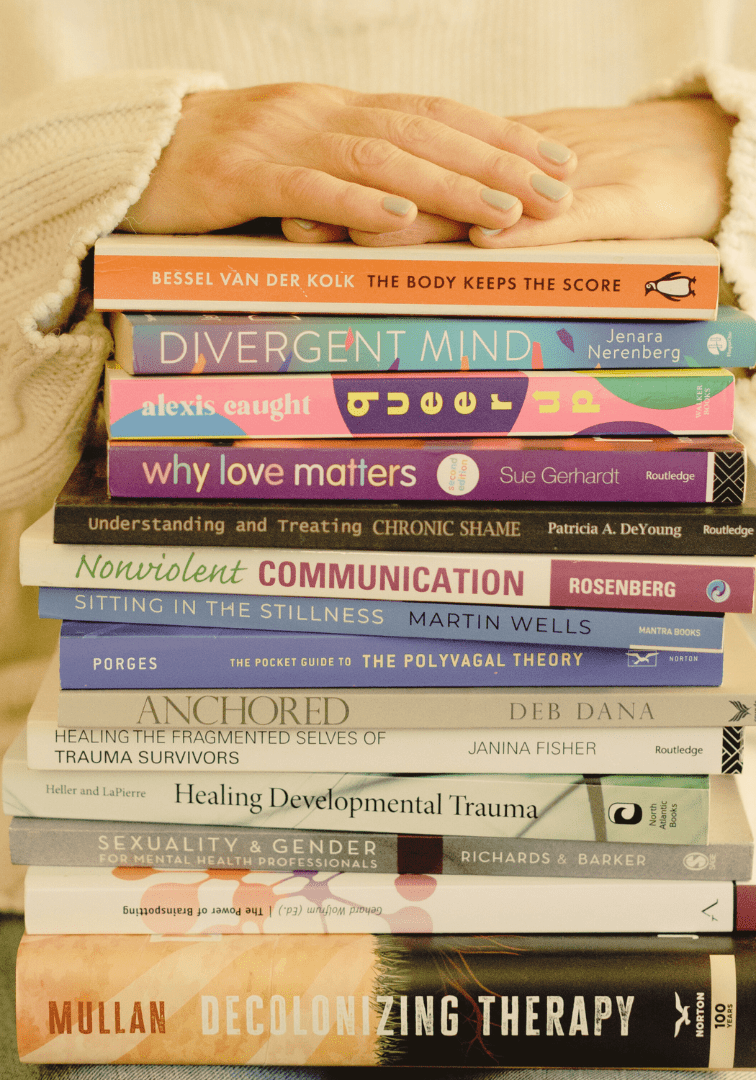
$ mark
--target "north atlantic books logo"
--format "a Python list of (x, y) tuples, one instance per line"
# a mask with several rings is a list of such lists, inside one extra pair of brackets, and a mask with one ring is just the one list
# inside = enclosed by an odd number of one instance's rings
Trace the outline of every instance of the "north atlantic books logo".
[(731, 592), (730, 586), (723, 579), (713, 579), (706, 587), (707, 598), (715, 603), (724, 603), (729, 599)]
[(639, 804), (633, 803), (618, 803), (613, 803), (608, 807), (607, 814), (610, 822), (616, 825), (636, 825), (642, 820), (643, 814), (642, 808)]

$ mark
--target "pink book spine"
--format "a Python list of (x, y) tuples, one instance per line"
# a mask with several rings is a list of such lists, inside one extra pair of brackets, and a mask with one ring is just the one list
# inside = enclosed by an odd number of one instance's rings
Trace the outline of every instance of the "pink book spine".
[(732, 431), (734, 400), (733, 375), (719, 369), (647, 374), (558, 372), (437, 374), (305, 375), (238, 377), (133, 377), (109, 369), (105, 410), (112, 438), (326, 438), (536, 435), (615, 435), (720, 434)]

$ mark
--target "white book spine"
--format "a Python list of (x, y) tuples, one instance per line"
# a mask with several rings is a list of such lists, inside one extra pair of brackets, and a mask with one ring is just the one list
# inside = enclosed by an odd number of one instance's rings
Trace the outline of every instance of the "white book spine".
[(238, 773), (296, 770), (315, 772), (399, 773), (411, 762), (422, 763), (423, 772), (514, 773), (567, 773), (706, 774), (723, 772), (724, 749), (741, 729), (703, 728), (582, 728), (433, 729), (291, 730), (211, 730), (100, 728), (63, 728), (47, 720), (27, 724), (28, 764), (31, 769), (92, 772), (173, 772), (200, 774), (210, 770)]
[(25, 893), (25, 930), (31, 934), (80, 934), (375, 933), (666, 933), (727, 932), (734, 929), (734, 890), (731, 882), (598, 880), (539, 878), (498, 879), (485, 877), (340, 873), (302, 873), (147, 870), (132, 874), (105, 868), (32, 868), (27, 875)]

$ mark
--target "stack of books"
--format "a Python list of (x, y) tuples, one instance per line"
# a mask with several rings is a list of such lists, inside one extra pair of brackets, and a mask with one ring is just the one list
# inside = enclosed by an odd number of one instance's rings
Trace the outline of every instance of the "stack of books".
[(20, 738), (4, 759), (3, 789), (14, 861), (27, 865), (26, 928), (18, 959), (18, 1039), (24, 1062), (743, 1067), (756, 1063), (756, 1038), (743, 1020), (756, 998), (756, 910), (752, 836), (738, 788), (745, 725), (754, 723), (754, 642), (739, 617), (753, 611), (756, 517), (743, 446), (732, 436), (734, 368), (756, 364), (756, 323), (736, 309), (717, 309), (717, 251), (703, 241), (580, 244), (503, 254), (455, 244), (373, 252), (346, 244), (313, 247), (227, 234), (213, 237), (106, 237), (95, 249), (96, 304), (114, 315), (115, 359), (106, 372), (104, 406), (109, 442), (86, 453), (56, 504), (21, 540), (22, 582), (40, 586), (40, 615), (64, 620), (59, 650)]

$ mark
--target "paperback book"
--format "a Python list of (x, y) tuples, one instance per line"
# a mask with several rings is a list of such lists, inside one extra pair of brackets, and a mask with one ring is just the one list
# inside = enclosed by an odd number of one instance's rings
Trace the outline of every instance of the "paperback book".
[(744, 446), (732, 436), (632, 439), (590, 438), (554, 439), (378, 440), (362, 440), (357, 451), (338, 440), (236, 441), (230, 444), (111, 440), (106, 454), (109, 494), (131, 498), (392, 500), (400, 502), (420, 500), (491, 502), (530, 501), (741, 504), (745, 494), (746, 455)]
[(752, 367), (756, 365), (756, 322), (736, 307), (720, 305), (716, 319), (688, 321), (576, 319), (508, 319), (463, 317), (356, 315), (348, 317), (317, 315), (175, 312), (116, 312), (111, 319), (116, 363), (131, 374), (239, 374), (324, 372), (505, 370), (706, 367)]
[(433, 552), (416, 553), (319, 551), (315, 548), (283, 553), (275, 548), (228, 550), (178, 546), (63, 544), (53, 541), (53, 509), (23, 532), (20, 542), (20, 572), (23, 585), (66, 587), (153, 588), (174, 592), (216, 592), (236, 595), (291, 596), (374, 599), (389, 596), (393, 599), (545, 607), (617, 608), (669, 612), (752, 612), (755, 568), (753, 558), (733, 556), (703, 557), (680, 555), (654, 556), (580, 555), (459, 553), (452, 558)]
[(206, 770), (224, 770), (229, 774), (272, 773), (296, 770), (328, 773), (339, 769), (353, 773), (399, 773), (411, 762), (422, 762), (424, 773), (443, 774), (462, 768), (469, 774), (486, 774), (493, 770), (522, 775), (541, 770), (556, 774), (589, 769), (597, 774), (625, 770), (639, 774), (738, 773), (742, 771), (743, 728), (681, 727), (659, 731), (655, 728), (507, 728), (449, 728), (282, 731), (237, 729), (218, 731), (136, 728), (68, 728), (30, 716), (27, 726), (27, 763), (32, 770), (86, 771), (97, 776), (113, 772), (168, 771), (202, 779)]
[(209, 870), (161, 870), (149, 868), (31, 867), (26, 872), (24, 895), (25, 928), (28, 934), (157, 934), (164, 935), (288, 934), (589, 933), (721, 933), (756, 929), (755, 885), (716, 881), (592, 880), (543, 877), (500, 878), (487, 876), (366, 874), (355, 872)]
[(715, 651), (723, 650), (725, 616), (672, 614), (608, 610), (501, 607), (478, 605), (428, 604), (391, 601), (365, 606), (333, 600), (282, 596), (265, 599), (253, 596), (128, 590), (121, 592), (44, 587), (39, 590), (39, 617), (75, 621), (271, 630), (343, 634), (355, 632), (370, 637), (404, 637), (485, 642), (517, 642), (530, 645), (563, 645), (571, 642), (598, 648)]
[(585, 840), (476, 836), (428, 835), (287, 829), (272, 829), (156, 823), (132, 824), (122, 821), (13, 817), (9, 829), (11, 863), (32, 866), (77, 866), (204, 870), (329, 871), (395, 874), (458, 874), (506, 877), (612, 878), (723, 881), (749, 881), (753, 870), (753, 838), (735, 776), (714, 774), (708, 778), (710, 799), (707, 841), (702, 844), (658, 844), (606, 839), (603, 815), (595, 815), (595, 837)]
[(19, 1055), (23, 1063), (68, 1062), (164, 1063), (415, 1067), (525, 1067), (536, 1066), (726, 1070), (756, 1066), (756, 938), (753, 934), (651, 935), (290, 935), (242, 934), (200, 938), (153, 935), (54, 935), (24, 935), (17, 956), (17, 1019)]
[(3, 759), (3, 808), (11, 816), (100, 820), (105, 812), (111, 821), (246, 827), (268, 829), (345, 830), (373, 833), (548, 839), (592, 840), (598, 837), (612, 841), (667, 844), (706, 844), (708, 828), (709, 777), (705, 775), (622, 775), (596, 778), (595, 774), (503, 774), (395, 775), (294, 772), (233, 774), (206, 769), (196, 778), (163, 771), (116, 771), (106, 774), (90, 770), (31, 770), (26, 763), (26, 735), (21, 731)]
[(310, 245), (290, 243), (280, 236), (226, 234), (166, 236), (117, 233), (96, 240), (94, 252), (94, 306), (101, 310), (236, 312), (354, 313), (507, 316), (688, 320), (716, 318), (719, 286), (719, 256), (715, 246), (701, 239), (592, 241), (501, 251), (480, 249), (466, 242), (372, 249), (348, 243)]
[(543, 646), (455, 641), (440, 644), (432, 639), (396, 637), (378, 642), (364, 635), (304, 633), (270, 630), (139, 625), (128, 623), (67, 621), (62, 624), (60, 643), (60, 684), (63, 689), (95, 689), (99, 690), (173, 688), (281, 688), (441, 686), (694, 686), (721, 686), (724, 654), (683, 649), (611, 649), (579, 645)]
[(112, 439), (301, 439), (386, 437), (481, 436), (707, 435), (732, 433), (734, 412), (734, 374), (724, 368), (632, 371), (563, 371), (431, 373), (312, 374), (279, 376), (212, 375), (198, 381), (192, 376), (131, 376), (111, 361), (106, 364), (104, 400), (105, 423)]
[(104, 455), (84, 455), (58, 497), (54, 509), (54, 539), (56, 543), (176, 546), (298, 549), (428, 551), (491, 553), (561, 553), (633, 555), (674, 554), (750, 556), (756, 554), (756, 467), (749, 462), (744, 505), (674, 503), (654, 504), (548, 502), (417, 502), (310, 500), (211, 500), (158, 497), (136, 499), (108, 496)]

